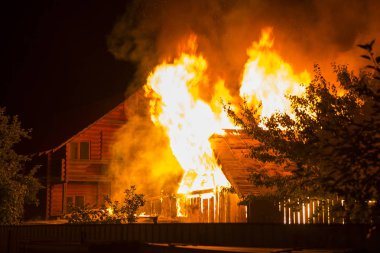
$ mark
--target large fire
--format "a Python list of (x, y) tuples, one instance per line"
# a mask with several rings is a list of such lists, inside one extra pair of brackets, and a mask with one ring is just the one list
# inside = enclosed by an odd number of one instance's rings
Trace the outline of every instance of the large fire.
[(246, 99), (249, 104), (261, 102), (262, 106), (261, 117), (268, 117), (277, 111), (290, 113), (290, 104), (285, 95), (300, 95), (304, 90), (300, 84), (308, 84), (310, 81), (310, 77), (307, 71), (305, 71), (298, 75), (294, 74), (292, 68), (288, 63), (284, 62), (278, 54), (272, 50), (274, 41), (271, 35), (271, 29), (265, 29), (259, 42), (253, 42), (252, 46), (247, 51), (249, 58), (247, 62), (246, 62), (240, 89), (240, 96)]
[[(164, 62), (156, 67), (149, 76), (145, 88), (146, 93), (151, 99), (151, 119), (158, 126), (164, 128), (170, 141), (170, 148), (184, 171), (177, 193), (183, 195), (187, 198), (191, 198), (194, 192), (202, 192), (201, 198), (206, 199), (215, 197), (221, 187), (229, 187), (230, 185), (213, 153), (209, 139), (214, 133), (223, 134), (223, 129), (235, 127), (226, 115), (222, 107), (222, 103), (218, 103), (220, 98), (228, 103), (231, 97), (222, 80), (213, 85), (215, 93), (210, 103), (201, 99), (202, 90), (198, 87), (210, 80), (207, 75), (207, 69), (213, 67), (208, 65), (207, 61), (201, 54), (196, 52), (196, 40), (192, 38), (188, 47), (176, 58), (170, 61)], [(272, 48), (274, 42), (271, 36), (271, 30), (263, 31), (261, 41), (253, 43), (252, 47), (247, 52), (249, 58), (246, 63), (241, 78), (240, 96), (251, 104), (262, 102), (261, 116), (269, 116), (276, 111), (286, 112), (290, 110), (288, 101), (286, 100), (285, 95), (302, 93), (301, 83), (307, 83), (311, 80), (307, 72), (298, 75), (293, 73), (292, 67), (281, 58)], [(178, 216), (183, 215), (179, 209)]]

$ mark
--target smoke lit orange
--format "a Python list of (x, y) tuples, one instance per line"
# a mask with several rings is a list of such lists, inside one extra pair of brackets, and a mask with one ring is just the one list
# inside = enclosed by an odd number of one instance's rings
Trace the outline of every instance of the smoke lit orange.
[[(200, 98), (203, 91), (199, 88), (201, 84), (209, 81), (206, 71), (208, 67), (206, 59), (201, 55), (196, 53), (195, 39), (192, 35), (188, 43), (191, 50), (185, 50), (176, 58), (170, 62), (164, 62), (156, 67), (149, 76), (145, 88), (146, 94), (150, 97), (151, 113), (152, 121), (158, 126), (164, 128), (170, 141), (170, 148), (184, 171), (183, 177), (177, 192), (190, 198), (193, 192), (203, 192), (204, 198), (211, 198), (212, 193), (216, 193), (220, 187), (226, 187), (230, 185), (217, 162), (208, 139), (215, 133), (221, 134), (225, 128), (235, 128), (222, 109), (222, 104), (215, 102), (220, 98), (228, 102), (231, 97), (222, 80), (215, 84), (215, 93), (211, 102), (206, 102)], [(261, 116), (269, 116), (277, 111), (284, 112), (290, 112), (289, 103), (284, 95), (299, 94), (303, 90), (299, 83), (308, 83), (310, 79), (307, 72), (296, 75), (289, 64), (285, 62), (272, 49), (274, 41), (271, 36), (271, 30), (264, 30), (260, 42), (254, 42), (247, 52), (249, 57), (242, 72), (240, 96), (252, 105), (262, 103)], [(182, 215), (179, 204), (178, 206), (178, 216)]]
[[(184, 170), (184, 175), (177, 193), (186, 194), (196, 190), (212, 190), (219, 186), (228, 186), (229, 184), (217, 163), (208, 140), (213, 133), (220, 132), (223, 127), (223, 123), (222, 119), (227, 117), (214, 113), (209, 105), (198, 97), (199, 92), (198, 87), (199, 83), (205, 80), (205, 71), (207, 67), (206, 59), (199, 55), (190, 55), (185, 53), (171, 63), (164, 63), (157, 67), (148, 79), (146, 89), (154, 91), (156, 99), (151, 101), (151, 106), (152, 120), (157, 124), (165, 128), (169, 138), (172, 151)], [(225, 127), (232, 127), (232, 123), (228, 123)]]
[(284, 62), (278, 54), (274, 51), (272, 49), (274, 42), (271, 29), (265, 29), (259, 42), (254, 42), (250, 48), (247, 51), (249, 58), (245, 65), (240, 90), (240, 96), (246, 99), (249, 104), (261, 102), (262, 106), (261, 117), (268, 117), (275, 112), (286, 112), (291, 114), (290, 104), (285, 95), (300, 95), (304, 90), (300, 83), (307, 84), (310, 82), (310, 76), (306, 70), (304, 72), (298, 75), (293, 73), (293, 69), (288, 63)]

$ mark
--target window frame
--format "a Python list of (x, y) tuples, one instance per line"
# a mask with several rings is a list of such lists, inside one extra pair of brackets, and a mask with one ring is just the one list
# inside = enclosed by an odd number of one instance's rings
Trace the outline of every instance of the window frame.
[[(91, 160), (91, 142), (89, 141), (76, 141), (70, 143), (70, 160)], [(87, 156), (84, 156), (82, 152), (83, 152), (84, 148), (83, 149), (83, 144), (87, 144), (88, 149), (86, 153), (87, 153)]]
[[(67, 195), (66, 198), (66, 208), (67, 212), (72, 212), (73, 210), (72, 208), (78, 207), (83, 209), (85, 206), (85, 196), (83, 195)], [(83, 198), (83, 202), (81, 206), (78, 206), (77, 199), (79, 197)], [(69, 203), (70, 203), (69, 199), (71, 199), (71, 201), (72, 205), (70, 207)]]

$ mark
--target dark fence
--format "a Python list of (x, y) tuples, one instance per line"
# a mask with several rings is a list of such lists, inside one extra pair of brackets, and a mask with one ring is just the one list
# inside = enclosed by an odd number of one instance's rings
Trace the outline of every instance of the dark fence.
[(32, 225), (10, 226), (0, 226), (0, 253), (7, 252), (22, 252), (21, 247), (35, 242), (80, 245), (103, 242), (131, 241), (155, 243), (179, 243), (195, 245), (270, 247), (294, 248), (365, 249), (375, 252), (379, 249), (380, 242), (379, 227), (368, 234), (374, 226), (366, 225), (324, 225), (320, 224), (310, 225), (255, 224), (239, 223), (217, 223), (213, 224), (193, 223), (142, 224), (107, 225)]

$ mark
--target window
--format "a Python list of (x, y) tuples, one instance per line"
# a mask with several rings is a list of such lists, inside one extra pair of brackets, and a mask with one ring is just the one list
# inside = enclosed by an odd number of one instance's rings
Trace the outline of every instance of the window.
[(84, 196), (75, 196), (75, 206), (77, 207), (84, 208)]
[(90, 158), (90, 144), (88, 141), (85, 141), (81, 142), (72, 142), (70, 145), (70, 155), (72, 160), (78, 160), (76, 159), (85, 160), (89, 160)]
[(70, 212), (71, 212), (73, 207), (85, 208), (84, 207), (84, 196), (67, 196), (66, 199), (66, 207), (69, 213)]
[(80, 142), (80, 159), (83, 159), (88, 160), (89, 158), (90, 149), (89, 148), (89, 142)]
[(71, 159), (76, 160), (74, 159), (78, 159), (78, 143), (71, 143), (70, 146), (70, 151)]
[(66, 209), (69, 211), (67, 212), (71, 212), (74, 205), (73, 198), (72, 196), (68, 196), (67, 198), (66, 196)]
[(73, 197), (72, 196), (68, 196), (66, 199), (66, 203), (68, 207), (71, 206), (73, 206), (74, 202), (73, 204)]

